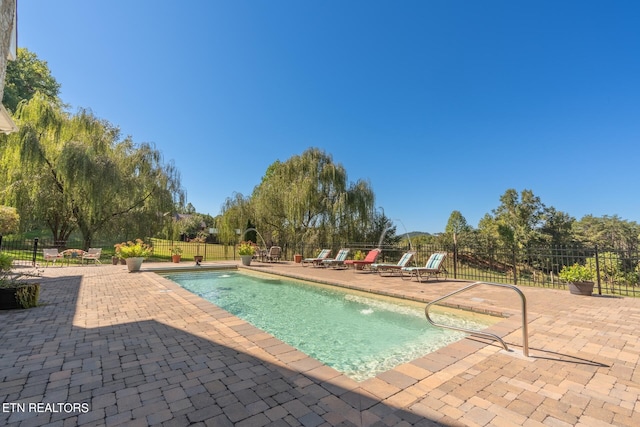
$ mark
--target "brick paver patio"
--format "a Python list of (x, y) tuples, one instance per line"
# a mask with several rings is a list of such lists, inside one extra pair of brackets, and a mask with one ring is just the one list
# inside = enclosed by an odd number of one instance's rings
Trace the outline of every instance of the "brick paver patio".
[[(640, 426), (640, 336), (640, 299), (574, 296), (565, 291), (522, 288), (528, 300), (530, 358), (522, 356), (519, 300), (513, 291), (482, 286), (451, 301), (463, 307), (511, 315), (490, 329), (507, 340), (511, 352), (483, 339), (468, 338), (361, 383), (352, 380), (152, 272), (128, 273), (125, 266), (48, 267), (43, 272), (41, 306), (30, 310), (0, 311), (0, 399), (2, 403), (0, 425), (23, 426), (128, 425), (201, 426), (398, 426), (421, 425), (469, 426)], [(360, 289), (428, 301), (465, 285), (455, 281), (419, 283), (351, 271), (333, 271), (288, 263), (258, 264), (253, 269), (324, 281)]]

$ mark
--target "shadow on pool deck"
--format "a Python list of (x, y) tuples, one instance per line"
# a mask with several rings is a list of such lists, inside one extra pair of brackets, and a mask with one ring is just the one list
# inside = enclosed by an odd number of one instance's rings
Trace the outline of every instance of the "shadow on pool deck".
[[(369, 425), (365, 418), (392, 417), (411, 423), (419, 421), (422, 417), (378, 402), (370, 396), (359, 392), (356, 383), (346, 380), (346, 387), (331, 383), (321, 364), (298, 354), (292, 349), (282, 352), (285, 346), (248, 324), (237, 321), (215, 309), (217, 320), (226, 324), (224, 333), (210, 323), (216, 321), (201, 313), (201, 318), (192, 322), (192, 316), (180, 310), (173, 310), (190, 332), (146, 317), (154, 314), (150, 307), (165, 313), (175, 307), (170, 292), (153, 295), (154, 289), (135, 280), (137, 300), (134, 304), (102, 289), (91, 289), (84, 298), (79, 295), (83, 286), (93, 286), (80, 276), (43, 280), (42, 306), (34, 309), (0, 312), (1, 372), (0, 398), (6, 403), (46, 402), (51, 403), (88, 403), (89, 412), (50, 413), (24, 412), (1, 412), (0, 419), (3, 425), (19, 425), (23, 422), (39, 426), (60, 421), (81, 425), (114, 425), (137, 420), (141, 425), (167, 422), (172, 425), (190, 425), (204, 420), (210, 425), (263, 425), (280, 421), (292, 425), (314, 425), (349, 422), (355, 425)], [(247, 353), (242, 343), (235, 344), (235, 334), (252, 337), (267, 347), (283, 347), (277, 352), (292, 359), (290, 363), (299, 369), (293, 370)], [(118, 322), (131, 317), (131, 310), (140, 316), (142, 320)], [(148, 304), (144, 297), (167, 300)], [(104, 322), (113, 324), (107, 326), (92, 326)], [(231, 338), (232, 346), (223, 344)], [(145, 279), (141, 274), (134, 279)]]
[[(120, 265), (46, 268), (40, 308), (0, 312), (0, 398), (5, 403), (89, 403), (88, 413), (0, 412), (0, 423), (4, 425), (207, 425), (259, 426), (264, 425), (381, 425), (634, 425), (633, 418), (640, 415), (637, 323), (640, 318), (640, 303), (629, 299), (572, 298), (558, 291), (524, 289), (531, 302), (530, 334), (531, 358), (523, 358), (519, 352), (520, 337), (516, 315), (495, 326), (516, 349), (510, 353), (480, 339), (469, 338), (359, 384), (161, 277), (149, 272), (130, 274)], [(408, 295), (426, 299), (458, 287), (460, 283), (417, 284), (396, 279), (311, 269), (283, 263), (267, 267), (271, 271)], [(475, 304), (504, 307), (509, 297), (489, 292), (472, 295)]]

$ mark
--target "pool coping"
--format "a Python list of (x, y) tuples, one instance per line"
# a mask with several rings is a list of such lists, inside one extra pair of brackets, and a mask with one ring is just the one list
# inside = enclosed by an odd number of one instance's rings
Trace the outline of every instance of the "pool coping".
[[(373, 292), (367, 291), (355, 286), (348, 287), (334, 284), (328, 281), (311, 280), (302, 278), (298, 276), (279, 274), (271, 272), (265, 272), (259, 269), (242, 267), (235, 269), (223, 268), (183, 269), (158, 269), (148, 270), (159, 274), (162, 278), (170, 281), (172, 285), (177, 285), (180, 289), (184, 290), (221, 309), (227, 311), (223, 308), (218, 306), (213, 302), (201, 297), (185, 288), (179, 283), (170, 278), (164, 276), (164, 274), (171, 273), (219, 271), (232, 270), (236, 271), (242, 274), (244, 270), (257, 273), (254, 277), (272, 277), (289, 279), (304, 283), (308, 283), (331, 288), (341, 289), (345, 291), (352, 291), (356, 295), (370, 295), (370, 298), (385, 298), (390, 301), (395, 300), (416, 303), (424, 303), (424, 301), (403, 297), (396, 296), (391, 293)], [(497, 316), (486, 313), (486, 310), (471, 309), (467, 310), (460, 308), (460, 305), (452, 304), (443, 304), (442, 306), (446, 308), (490, 317), (496, 319), (479, 332), (491, 332), (492, 326), (503, 321), (505, 316)], [(332, 367), (337, 373), (355, 381), (361, 383), (367, 380), (357, 380)], [(380, 373), (381, 374), (392, 371), (397, 367), (413, 361), (408, 361), (399, 364), (392, 368)], [(239, 319), (259, 329), (248, 321), (241, 318)], [(309, 357), (304, 351), (292, 346), (302, 353)], [(505, 331), (504, 324), (499, 328), (503, 332)], [(438, 351), (437, 349), (424, 355), (434, 353)], [(452, 342), (443, 347), (450, 346), (456, 342)], [(238, 317), (231, 313), (227, 312), (231, 316)], [(330, 368), (319, 360), (317, 361)], [(375, 378), (378, 374), (369, 378)], [(428, 320), (424, 319), (425, 325)], [(457, 341), (467, 338), (463, 337)]]
[[(445, 355), (451, 365), (464, 358), (464, 353), (470, 351), (475, 352), (484, 347), (488, 353), (500, 352), (519, 358), (527, 359), (520, 354), (519, 345), (511, 341), (509, 351), (505, 351), (498, 342), (477, 336), (467, 337), (413, 360), (401, 364), (372, 378), (361, 381), (357, 381), (337, 370), (318, 361), (300, 350), (281, 341), (269, 334), (273, 339), (278, 341), (280, 345), (261, 349), (288, 366), (287, 360), (292, 357), (290, 352), (300, 353), (294, 359), (311, 359), (319, 364), (323, 369), (329, 373), (325, 380), (331, 384), (341, 385), (352, 383), (368, 392), (372, 392), (376, 389), (369, 389), (369, 383), (375, 384), (378, 378), (401, 376), (406, 375), (406, 371), (416, 371), (415, 367), (428, 366), (433, 368), (433, 360)], [(260, 267), (266, 266), (262, 264), (258, 266), (253, 266), (236, 265), (238, 271), (244, 270), (301, 280), (383, 296), (419, 302), (430, 302), (427, 298), (413, 297), (406, 293), (399, 294), (391, 291), (384, 291), (364, 286), (350, 285), (320, 278), (280, 271), (266, 271)], [(474, 307), (470, 305), (449, 303), (443, 305), (449, 308), (459, 309), (472, 312), (500, 317), (501, 320), (482, 331), (505, 337), (520, 330), (521, 323), (514, 321), (513, 313), (506, 313), (502, 311), (493, 311), (498, 314), (491, 314), (491, 310)], [(157, 274), (167, 287), (171, 288), (172, 292), (184, 292), (201, 301), (200, 308), (209, 304), (217, 310), (221, 310), (237, 320), (239, 324), (244, 324), (267, 334), (243, 319), (238, 318), (225, 310), (185, 289), (178, 284)], [(216, 265), (204, 265), (196, 268), (148, 268), (144, 271), (156, 273), (164, 273), (172, 271), (196, 271), (219, 270)], [(438, 371), (446, 365), (436, 364)], [(254, 345), (261, 348), (260, 342), (255, 340)], [(451, 358), (451, 352), (456, 353), (458, 357)], [(283, 359), (281, 354), (286, 354), (287, 358)], [(316, 269), (307, 271), (321, 271)], [(473, 341), (474, 345), (467, 345)], [(469, 282), (456, 282), (464, 284)], [(295, 368), (300, 369), (296, 364)]]

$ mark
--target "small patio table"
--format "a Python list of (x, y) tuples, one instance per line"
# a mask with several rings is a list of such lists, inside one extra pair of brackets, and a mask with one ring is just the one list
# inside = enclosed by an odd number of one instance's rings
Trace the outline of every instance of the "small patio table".
[(85, 252), (83, 250), (79, 249), (69, 249), (65, 250), (60, 253), (64, 256), (64, 260), (66, 260), (67, 266), (69, 266), (72, 259), (77, 265), (79, 259), (80, 263), (82, 263), (82, 256)]

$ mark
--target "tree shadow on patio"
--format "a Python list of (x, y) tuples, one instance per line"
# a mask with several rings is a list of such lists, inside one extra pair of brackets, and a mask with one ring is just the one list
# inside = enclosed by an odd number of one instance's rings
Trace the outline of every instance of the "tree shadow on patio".
[[(417, 425), (442, 425), (411, 412), (388, 405), (356, 386), (346, 388), (337, 383), (279, 365), (247, 353), (241, 344), (231, 347), (221, 341), (229, 342), (229, 337), (216, 334), (214, 326), (206, 321), (191, 323), (171, 318), (170, 307), (176, 303), (171, 292), (159, 292), (146, 300), (137, 289), (126, 290), (118, 297), (103, 291), (110, 285), (110, 278), (88, 284), (82, 276), (42, 279), (42, 305), (33, 309), (0, 313), (0, 365), (1, 371), (0, 398), (3, 402), (20, 404), (39, 403), (79, 404), (75, 406), (43, 407), (16, 406), (0, 413), (0, 424), (16, 426), (25, 421), (33, 425), (41, 425), (60, 421), (77, 425), (129, 423), (187, 425), (202, 422), (208, 425), (321, 425), (392, 425), (398, 423)], [(148, 305), (159, 306), (173, 325), (163, 319), (127, 320), (131, 313)], [(261, 333), (250, 326), (242, 322), (234, 328), (244, 333)], [(124, 300), (133, 300), (134, 306), (124, 307)], [(144, 292), (155, 293), (147, 284)]]

